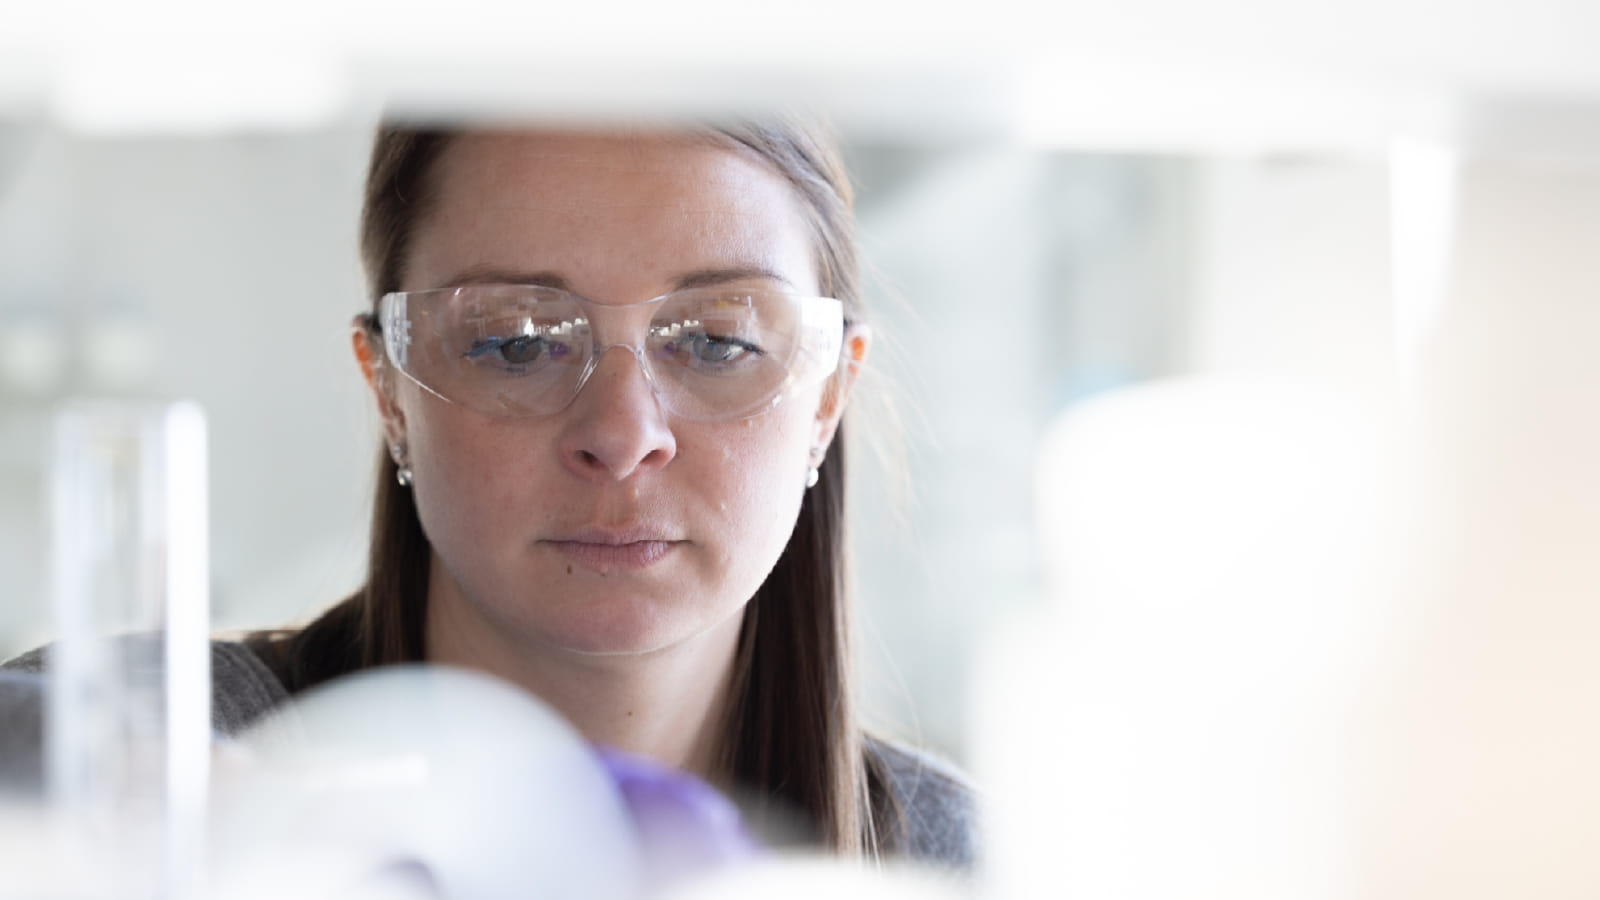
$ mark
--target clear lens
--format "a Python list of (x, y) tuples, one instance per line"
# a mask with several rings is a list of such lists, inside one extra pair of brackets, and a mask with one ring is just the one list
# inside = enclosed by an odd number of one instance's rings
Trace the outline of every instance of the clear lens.
[(789, 365), (801, 340), (794, 299), (782, 294), (726, 294), (695, 292), (667, 297), (652, 320), (646, 356), (665, 405), (682, 416), (702, 419), (741, 415), (752, 411), (778, 395), (789, 376)]
[(747, 416), (782, 398), (793, 386), (825, 377), (837, 359), (842, 332), (842, 310), (838, 300), (799, 297), (775, 292), (691, 290), (624, 307), (599, 304), (553, 288), (518, 286), (475, 286), (385, 296), (379, 312), (388, 357), (408, 376), (438, 396), (492, 415), (545, 416), (566, 407), (582, 386), (599, 351), (622, 345), (638, 357), (665, 410), (687, 418), (710, 420)]

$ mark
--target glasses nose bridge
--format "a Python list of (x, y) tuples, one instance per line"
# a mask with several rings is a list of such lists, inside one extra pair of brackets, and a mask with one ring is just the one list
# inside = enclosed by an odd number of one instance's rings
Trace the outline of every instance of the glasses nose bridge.
[(654, 373), (648, 364), (643, 339), (634, 344), (622, 343), (593, 344), (591, 351), (589, 362), (571, 396), (575, 399), (578, 393), (583, 391), (602, 364), (606, 356), (613, 350), (622, 350), (632, 357), (636, 363), (645, 382), (658, 406), (665, 410), (665, 401)]
[(583, 299), (584, 312), (590, 323), (592, 336), (591, 355), (597, 361), (608, 350), (618, 347), (629, 349), (643, 367), (645, 361), (643, 353), (649, 337), (651, 319), (659, 304), (655, 300), (623, 305), (607, 304)]
[(584, 300), (585, 314), (590, 322), (592, 334), (588, 364), (576, 390), (581, 390), (600, 366), (605, 356), (613, 349), (625, 350), (633, 357), (657, 401), (662, 402), (661, 390), (647, 357), (651, 320), (659, 304), (654, 300), (631, 304), (607, 304)]
[(594, 368), (598, 368), (607, 353), (613, 350), (623, 350), (633, 357), (648, 381), (653, 382), (653, 374), (646, 360), (644, 343), (642, 339), (636, 343), (619, 343), (595, 344), (592, 350)]

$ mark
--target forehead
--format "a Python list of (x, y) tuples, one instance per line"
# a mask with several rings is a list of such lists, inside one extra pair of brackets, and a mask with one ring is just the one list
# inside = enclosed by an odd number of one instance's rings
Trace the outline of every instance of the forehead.
[(414, 230), (404, 289), (442, 286), (466, 270), (555, 272), (581, 293), (619, 303), (649, 298), (682, 273), (728, 267), (762, 268), (779, 273), (801, 291), (816, 292), (810, 233), (798, 194), (772, 165), (748, 152), (700, 136), (677, 134), (570, 133), (472, 133), (455, 138), (435, 166), (429, 210)]

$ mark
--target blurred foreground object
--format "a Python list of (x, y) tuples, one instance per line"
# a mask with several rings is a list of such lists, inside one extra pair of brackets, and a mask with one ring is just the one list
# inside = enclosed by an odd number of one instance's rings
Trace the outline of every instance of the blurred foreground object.
[(745, 862), (763, 855), (762, 850), (744, 826), (733, 803), (694, 776), (668, 768), (642, 757), (603, 748), (599, 753), (607, 771), (625, 800), (638, 835), (643, 857), (642, 873), (645, 884), (658, 891), (682, 880), (705, 875), (708, 871), (727, 865)]
[(771, 900), (959, 900), (973, 896), (965, 879), (932, 869), (891, 865), (873, 866), (827, 857), (802, 857), (770, 859), (753, 865), (728, 870), (690, 884), (666, 895), (667, 900), (745, 900), (750, 897)]
[(227, 898), (343, 898), (362, 890), (376, 897), (512, 898), (517, 897), (629, 898), (639, 895), (641, 849), (625, 800), (601, 760), (567, 723), (530, 696), (498, 681), (463, 671), (436, 667), (390, 667), (355, 674), (313, 690), (256, 726), (226, 751), (230, 761), (219, 772), (214, 815), (213, 888)]
[(1051, 604), (992, 643), (977, 696), (978, 771), (996, 795), (989, 879), (997, 897), (1047, 892), (1099, 897), (1582, 898), (1600, 893), (1600, 714), (1600, 352), (1600, 276), (1592, 252), (1600, 243), (1600, 165), (1582, 160), (1476, 155), (1440, 145), (1399, 147), (1394, 174), (1395, 357), (1388, 373), (1353, 368), (1315, 383), (1265, 371), (1250, 379), (1197, 376), (1105, 394), (1062, 415), (1042, 449), (1039, 466), (1041, 537), (1051, 564)]
[(1350, 774), (1342, 742), (1388, 596), (1382, 573), (1387, 472), (1376, 423), (1354, 399), (1308, 386), (1229, 379), (1193, 379), (1112, 392), (1065, 415), (1047, 439), (1040, 460), (1040, 518), (1053, 589), (1050, 610), (1000, 636), (991, 646), (976, 700), (979, 775), (995, 796), (988, 877), (996, 896), (1350, 898)]
[[(207, 590), (208, 574), (206, 430), (203, 414), (196, 405), (103, 400), (68, 402), (55, 419), (49, 488), (56, 641), (50, 653), (44, 770), (50, 812), (74, 855), (103, 862), (79, 870), (102, 880), (82, 886), (88, 897), (199, 897), (210, 737), (210, 669)], [(151, 634), (155, 640), (118, 640), (119, 634)]]
[(1364, 887), (1380, 898), (1593, 897), (1600, 893), (1600, 576), (1600, 273), (1594, 259), (1600, 238), (1600, 153), (1587, 160), (1484, 156), (1465, 160), (1459, 182), (1453, 248), (1444, 283), (1445, 299), (1418, 349), (1418, 527), (1408, 538), (1403, 621), (1376, 655), (1356, 737), (1363, 789), (1356, 797)]
[[(243, 14), (231, 6), (99, 3), (31, 6), (0, 34), (0, 114), (42, 115), (78, 133), (217, 133), (311, 128), (380, 108), (412, 116), (479, 119), (696, 118), (794, 106), (827, 107), (847, 134), (880, 138), (1003, 137), (1038, 146), (1170, 152), (1374, 151), (1400, 131), (1478, 129), (1479, 107), (1508, 99), (1585, 103), (1600, 95), (1600, 61), (1586, 37), (1600, 30), (1600, 9), (1571, 0), (1445, 4), (1432, 0), (1355, 0), (1334, 6), (1312, 0), (1228, 0), (1201, 4), (1159, 0), (1043, 8), (1023, 0), (989, 3), (980, 17), (918, 16), (896, 2), (822, 2), (774, 24), (759, 12), (721, 0), (624, 6), (625, 31), (613, 6), (573, 6), (556, 11), (507, 0), (476, 0), (454, 15), (428, 14), (418, 7), (376, 10), (366, 3), (293, 1)], [(1521, 115), (1512, 127), (1483, 129), (1520, 138), (1543, 130)]]

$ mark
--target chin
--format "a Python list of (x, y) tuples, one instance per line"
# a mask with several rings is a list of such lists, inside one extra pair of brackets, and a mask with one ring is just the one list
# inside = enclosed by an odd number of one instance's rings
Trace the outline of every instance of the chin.
[(692, 639), (707, 630), (707, 624), (695, 615), (686, 615), (685, 610), (663, 609), (660, 604), (632, 599), (608, 599), (608, 601), (589, 602), (554, 621), (546, 620), (533, 626), (544, 634), (544, 641), (567, 652), (598, 657), (622, 657), (658, 652)]
[(682, 639), (664, 629), (614, 627), (601, 629), (571, 629), (552, 637), (551, 643), (568, 652), (590, 656), (619, 656), (642, 655), (658, 652), (680, 643)]
[[(700, 615), (686, 615), (679, 611), (661, 609), (656, 604), (623, 601), (597, 603), (587, 606), (571, 619), (545, 625), (546, 639), (553, 645), (572, 653), (597, 656), (643, 655), (662, 651), (694, 641), (728, 623), (727, 619)], [(736, 621), (742, 613), (742, 608), (733, 615)]]
[(518, 581), (552, 585), (536, 593), (518, 589), (516, 584), (442, 582), (441, 604), (430, 608), (430, 618), (439, 616), (463, 647), (500, 645), (515, 653), (542, 652), (590, 656), (638, 656), (708, 641), (718, 645), (735, 643), (746, 604), (706, 602), (712, 593), (702, 580), (684, 575), (644, 580), (586, 573), (580, 578), (563, 581), (559, 569), (553, 578), (548, 572), (530, 572)]

